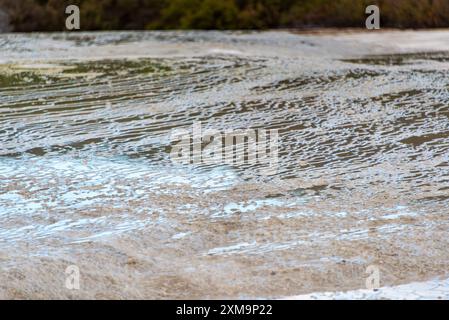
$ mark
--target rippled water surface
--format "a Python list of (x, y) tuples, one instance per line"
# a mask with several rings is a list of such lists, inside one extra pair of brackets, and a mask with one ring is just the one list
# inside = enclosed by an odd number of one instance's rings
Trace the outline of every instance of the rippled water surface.
[[(383, 285), (448, 275), (449, 170), (449, 52), (434, 47), (411, 53), (386, 52), (373, 54), (360, 42), (339, 41), (338, 36), (301, 35), (286, 33), (149, 33), (123, 33), (0, 35), (0, 265), (3, 271), (0, 296), (8, 297), (270, 297), (314, 291), (364, 287), (366, 266), (376, 264), (384, 270)], [(202, 127), (222, 131), (244, 129), (277, 129), (279, 133), (277, 173), (270, 175), (260, 175), (257, 165), (181, 165), (170, 160), (172, 129), (191, 129), (193, 123), (201, 121)], [(64, 289), (65, 266), (77, 264), (85, 276), (85, 287), (75, 294)]]

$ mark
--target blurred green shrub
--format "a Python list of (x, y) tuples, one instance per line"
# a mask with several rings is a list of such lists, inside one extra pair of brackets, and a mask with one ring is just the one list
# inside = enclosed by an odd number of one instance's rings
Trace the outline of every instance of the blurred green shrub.
[(364, 27), (366, 5), (375, 4), (381, 8), (381, 27), (417, 28), (436, 27), (449, 27), (449, 0), (0, 0), (0, 8), (8, 14), (10, 22), (15, 31), (53, 31), (64, 30), (66, 16), (64, 12), (66, 5), (73, 4), (80, 6), (82, 30), (149, 29), (258, 29), (281, 28), (326, 27)]

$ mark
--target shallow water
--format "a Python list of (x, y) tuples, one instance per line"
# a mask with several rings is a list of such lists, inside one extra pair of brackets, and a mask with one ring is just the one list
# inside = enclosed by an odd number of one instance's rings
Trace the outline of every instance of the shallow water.
[[(370, 54), (354, 39), (351, 54), (346, 42), (315, 35), (295, 35), (288, 33), (129, 32), (117, 33), (0, 35), (0, 264), (8, 281), (0, 289), (4, 297), (271, 297), (314, 291), (364, 287), (365, 268), (373, 263), (384, 268), (383, 283), (392, 284), (446, 275), (449, 201), (449, 53), (432, 47), (427, 52)], [(172, 129), (187, 128), (200, 121), (203, 128), (223, 131), (253, 128), (279, 130), (279, 155), (275, 174), (261, 175), (258, 164), (177, 164), (170, 157)], [(79, 264), (86, 285), (76, 294), (64, 288), (65, 266)], [(58, 280), (29, 271), (42, 269), (54, 274)]]

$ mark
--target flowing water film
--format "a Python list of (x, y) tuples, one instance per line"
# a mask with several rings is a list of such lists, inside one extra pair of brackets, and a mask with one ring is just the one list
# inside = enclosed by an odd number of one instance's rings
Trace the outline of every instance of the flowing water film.
[[(449, 277), (449, 31), (298, 34), (287, 32), (185, 32), (125, 32), (6, 34), (0, 36), (0, 298), (274, 298), (329, 291), (365, 290), (368, 266), (379, 267), (381, 286), (394, 286)], [(173, 161), (174, 131), (192, 132), (196, 127), (220, 133), (253, 130), (259, 134), (269, 132), (277, 152), (268, 174), (260, 161), (227, 162)], [(80, 272), (80, 290), (66, 288), (66, 267), (76, 265)], [(195, 136), (182, 142), (188, 150), (195, 149)], [(208, 145), (204, 140), (197, 147)]]

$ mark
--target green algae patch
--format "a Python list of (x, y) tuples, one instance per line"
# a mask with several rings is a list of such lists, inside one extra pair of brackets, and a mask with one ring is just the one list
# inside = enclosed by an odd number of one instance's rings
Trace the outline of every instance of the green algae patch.
[(77, 79), (83, 79), (87, 80), (101, 78), (114, 77), (145, 76), (156, 74), (162, 75), (172, 70), (170, 67), (160, 62), (149, 59), (125, 60), (127, 59), (115, 60), (107, 60), (61, 62), (53, 64), (34, 62), (35, 63), (9, 64), (0, 65), (0, 89), (10, 88), (51, 85), (55, 83)]
[(341, 61), (358, 64), (376, 65), (383, 66), (393, 66), (410, 65), (425, 61), (449, 62), (449, 52), (441, 51), (439, 52), (427, 52), (415, 53), (397, 54), (375, 55), (370, 55), (362, 58), (352, 59), (345, 59)]
[(60, 80), (63, 70), (68, 68), (64, 66), (55, 64), (30, 63), (24, 63), (20, 64), (16, 63), (17, 64), (6, 64), (0, 65), (0, 88), (8, 88), (46, 85), (50, 85)]
[(39, 76), (33, 73), (29, 72), (20, 72), (22, 73), (12, 74), (0, 74), (0, 88), (17, 86), (25, 84), (34, 84), (45, 83), (45, 78)]
[(110, 60), (89, 61), (85, 61), (66, 64), (68, 68), (62, 72), (65, 74), (78, 75), (91, 75), (96, 77), (111, 76), (124, 76), (147, 75), (156, 73), (160, 74), (166, 72), (171, 71), (171, 68), (159, 62), (155, 62), (154, 60), (150, 59), (126, 60), (127, 59), (119, 60)]

